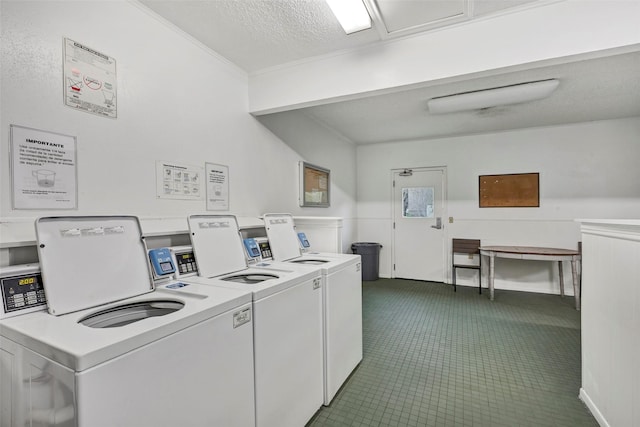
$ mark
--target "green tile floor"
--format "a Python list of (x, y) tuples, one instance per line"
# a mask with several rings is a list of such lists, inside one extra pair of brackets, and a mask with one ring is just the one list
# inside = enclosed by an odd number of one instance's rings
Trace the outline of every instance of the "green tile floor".
[(352, 426), (357, 427), (390, 426), (407, 427), (430, 426), (485, 426), (489, 427), (546, 426), (599, 426), (578, 396), (581, 379), (580, 354), (580, 313), (574, 309), (572, 297), (497, 290), (495, 300), (489, 302), (487, 290), (480, 296), (476, 288), (459, 287), (455, 294), (451, 285), (398, 279), (382, 279), (363, 283), (363, 320), (364, 358), (329, 406), (318, 411), (307, 426)]

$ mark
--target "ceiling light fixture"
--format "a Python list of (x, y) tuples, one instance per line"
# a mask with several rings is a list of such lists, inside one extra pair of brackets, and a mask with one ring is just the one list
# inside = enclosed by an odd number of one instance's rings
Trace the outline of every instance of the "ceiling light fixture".
[(545, 98), (551, 94), (559, 85), (559, 80), (555, 79), (536, 81), (501, 87), (432, 98), (427, 103), (430, 114), (440, 114), (483, 109), (498, 106), (522, 103)]
[(326, 0), (329, 6), (343, 28), (347, 35), (362, 30), (371, 28), (371, 19), (367, 10), (362, 0)]

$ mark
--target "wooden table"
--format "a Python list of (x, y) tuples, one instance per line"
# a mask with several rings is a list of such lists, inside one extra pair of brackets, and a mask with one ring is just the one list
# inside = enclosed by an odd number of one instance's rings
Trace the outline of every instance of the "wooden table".
[(489, 256), (489, 282), (490, 300), (494, 300), (495, 257), (528, 260), (557, 261), (559, 269), (561, 296), (564, 296), (564, 283), (562, 261), (570, 261), (571, 263), (576, 310), (580, 310), (580, 291), (577, 264), (581, 259), (580, 252), (576, 250), (540, 247), (510, 246), (480, 246), (481, 256)]

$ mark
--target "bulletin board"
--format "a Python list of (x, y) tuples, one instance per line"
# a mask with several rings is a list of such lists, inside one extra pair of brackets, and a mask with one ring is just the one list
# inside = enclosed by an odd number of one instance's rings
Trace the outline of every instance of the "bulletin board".
[(539, 207), (539, 173), (523, 173), (519, 174), (485, 175), (479, 176), (479, 207)]
[(299, 162), (300, 176), (300, 184), (299, 205), (303, 207), (330, 207), (330, 170), (304, 162)]

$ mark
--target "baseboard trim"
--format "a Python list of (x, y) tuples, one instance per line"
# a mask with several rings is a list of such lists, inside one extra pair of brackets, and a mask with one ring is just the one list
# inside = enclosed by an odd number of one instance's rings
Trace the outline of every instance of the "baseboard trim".
[(601, 427), (611, 427), (597, 407), (583, 388), (580, 388), (579, 398), (583, 401), (594, 417)]

